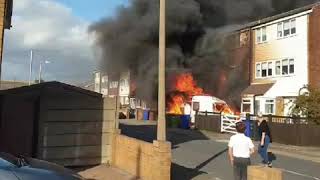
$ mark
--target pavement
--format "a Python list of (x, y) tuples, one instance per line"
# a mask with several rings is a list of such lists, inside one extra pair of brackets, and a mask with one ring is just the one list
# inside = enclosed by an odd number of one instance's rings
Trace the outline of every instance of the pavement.
[[(274, 153), (290, 157), (297, 158), (304, 160), (312, 161), (318, 163), (320, 163), (320, 147), (310, 147), (298, 146), (288, 145), (277, 143), (273, 142), (275, 143), (272, 143), (269, 150)], [(209, 138), (218, 142), (223, 142), (227, 143), (229, 140), (231, 136), (231, 134), (226, 134), (216, 133), (208, 131), (201, 131), (205, 136), (209, 137)], [(256, 148), (259, 142), (255, 142), (256, 146)], [(185, 131), (186, 134), (189, 131)], [(182, 130), (178, 130), (179, 132)]]
[[(204, 131), (200, 131), (176, 129), (167, 129), (167, 138), (172, 144), (172, 179), (175, 180), (229, 180), (233, 179), (232, 172), (232, 168), (229, 163), (227, 157), (227, 143), (230, 137), (230, 134), (221, 134)], [(272, 165), (276, 168), (282, 169), (285, 180), (320, 180), (320, 147), (302, 147), (285, 145), (276, 143), (272, 143), (270, 150), (276, 155)], [(122, 134), (149, 142), (152, 142), (156, 137), (156, 122), (139, 121), (135, 122), (134, 120), (126, 121), (121, 120), (120, 129), (121, 127)], [(259, 156), (256, 153), (252, 158), (252, 164), (260, 164), (261, 160)]]
[(78, 173), (85, 178), (87, 179), (85, 180), (137, 180), (137, 178), (124, 171), (114, 167), (111, 167), (107, 165), (99, 165), (101, 166), (90, 167), (86, 169), (80, 170)]
[[(171, 180), (233, 180), (232, 169), (227, 158), (227, 144), (231, 135), (216, 133), (208, 131), (200, 131), (176, 129), (168, 129), (167, 130), (167, 138), (172, 144), (172, 169)], [(272, 165), (276, 168), (282, 169), (284, 176), (284, 180), (320, 180), (320, 147), (303, 147), (286, 145), (273, 142), (269, 150), (275, 154), (275, 159)], [(120, 127), (122, 134), (152, 143), (156, 136), (156, 122), (152, 121), (120, 120)], [(135, 180), (136, 178), (128, 173), (119, 169), (105, 165), (102, 165), (78, 171), (81, 175), (89, 180)], [(256, 153), (252, 158), (252, 164), (260, 164), (260, 159)]]

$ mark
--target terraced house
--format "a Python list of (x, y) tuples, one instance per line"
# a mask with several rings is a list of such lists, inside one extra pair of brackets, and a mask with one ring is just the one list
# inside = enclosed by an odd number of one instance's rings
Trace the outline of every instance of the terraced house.
[(265, 114), (282, 115), (290, 115), (291, 108), (295, 99), (307, 85), (320, 88), (320, 3), (311, 5), (281, 14), (254, 22), (247, 25), (241, 30), (243, 39), (250, 39), (250, 86), (242, 92), (242, 97), (241, 112), (256, 113), (261, 112)]

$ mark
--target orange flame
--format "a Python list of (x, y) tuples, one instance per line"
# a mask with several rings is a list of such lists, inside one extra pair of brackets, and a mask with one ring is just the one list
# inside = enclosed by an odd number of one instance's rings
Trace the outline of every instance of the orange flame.
[(198, 87), (197, 86), (195, 81), (193, 78), (192, 74), (188, 73), (184, 73), (186, 74), (182, 74), (177, 77), (176, 76), (175, 87), (175, 91), (179, 92), (186, 95), (188, 97), (184, 97), (181, 95), (176, 95), (171, 98), (171, 102), (169, 102), (169, 113), (176, 114), (183, 114), (182, 109), (181, 109), (185, 103), (191, 100), (192, 98), (192, 96), (198, 95), (202, 95), (203, 93), (203, 89)]
[(169, 103), (170, 108), (169, 106), (170, 110), (169, 108), (169, 113), (174, 114), (183, 114), (182, 110), (181, 108), (184, 103), (184, 101), (185, 101), (183, 96), (179, 95), (174, 96), (171, 100), (173, 102)]
[[(170, 101), (169, 101), (168, 105), (169, 111), (167, 113), (180, 115), (184, 113), (182, 109), (185, 103), (191, 101), (192, 97), (195, 96), (200, 95), (204, 95), (204, 92), (202, 88), (198, 87), (191, 73), (185, 73), (176, 77), (176, 80), (174, 85), (175, 91), (179, 93), (178, 94), (171, 97)], [(230, 106), (224, 103), (220, 104), (216, 104), (215, 106), (215, 110), (213, 111), (220, 112), (223, 114), (234, 115), (240, 114), (234, 111)], [(221, 81), (225, 81), (224, 75), (223, 73), (221, 80)]]

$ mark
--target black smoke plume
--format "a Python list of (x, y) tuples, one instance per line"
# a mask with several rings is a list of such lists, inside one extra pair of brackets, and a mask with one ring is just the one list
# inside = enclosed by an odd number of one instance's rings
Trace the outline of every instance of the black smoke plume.
[[(242, 66), (231, 66), (228, 54), (228, 48), (230, 44), (228, 38), (224, 38), (224, 34), (231, 32), (242, 24), (289, 10), (298, 7), (313, 3), (316, 0), (167, 0), (167, 72), (170, 77), (170, 72), (188, 71), (192, 72), (199, 85), (207, 92), (224, 99), (231, 103), (239, 105), (240, 93), (248, 84), (248, 80)], [(101, 69), (109, 73), (118, 73), (125, 70), (130, 70), (137, 87), (136, 91), (138, 96), (149, 101), (155, 100), (157, 96), (158, 35), (159, 11), (159, 0), (131, 0), (129, 6), (119, 8), (118, 13), (113, 17), (104, 19), (92, 25), (90, 30), (97, 34), (97, 39), (96, 43), (101, 50), (102, 54), (101, 61)], [(167, 82), (169, 88), (171, 82)]]

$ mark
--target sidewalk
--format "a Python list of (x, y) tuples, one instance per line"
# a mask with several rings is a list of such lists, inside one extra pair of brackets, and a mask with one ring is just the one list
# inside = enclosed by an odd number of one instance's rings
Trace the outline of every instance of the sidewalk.
[(88, 180), (138, 180), (137, 178), (122, 170), (112, 167), (105, 165), (101, 165), (99, 166), (98, 166), (84, 170), (79, 172), (79, 174)]
[[(320, 163), (320, 147), (305, 147), (299, 146), (287, 145), (276, 143), (272, 143), (270, 147), (270, 151), (276, 154), (277, 154), (294, 158), (296, 158), (311, 161), (318, 163)], [(224, 134), (206, 131), (201, 131), (204, 135), (213, 140), (226, 143), (228, 142), (230, 137), (231, 137), (231, 134)], [(255, 142), (256, 145), (260, 142)]]

